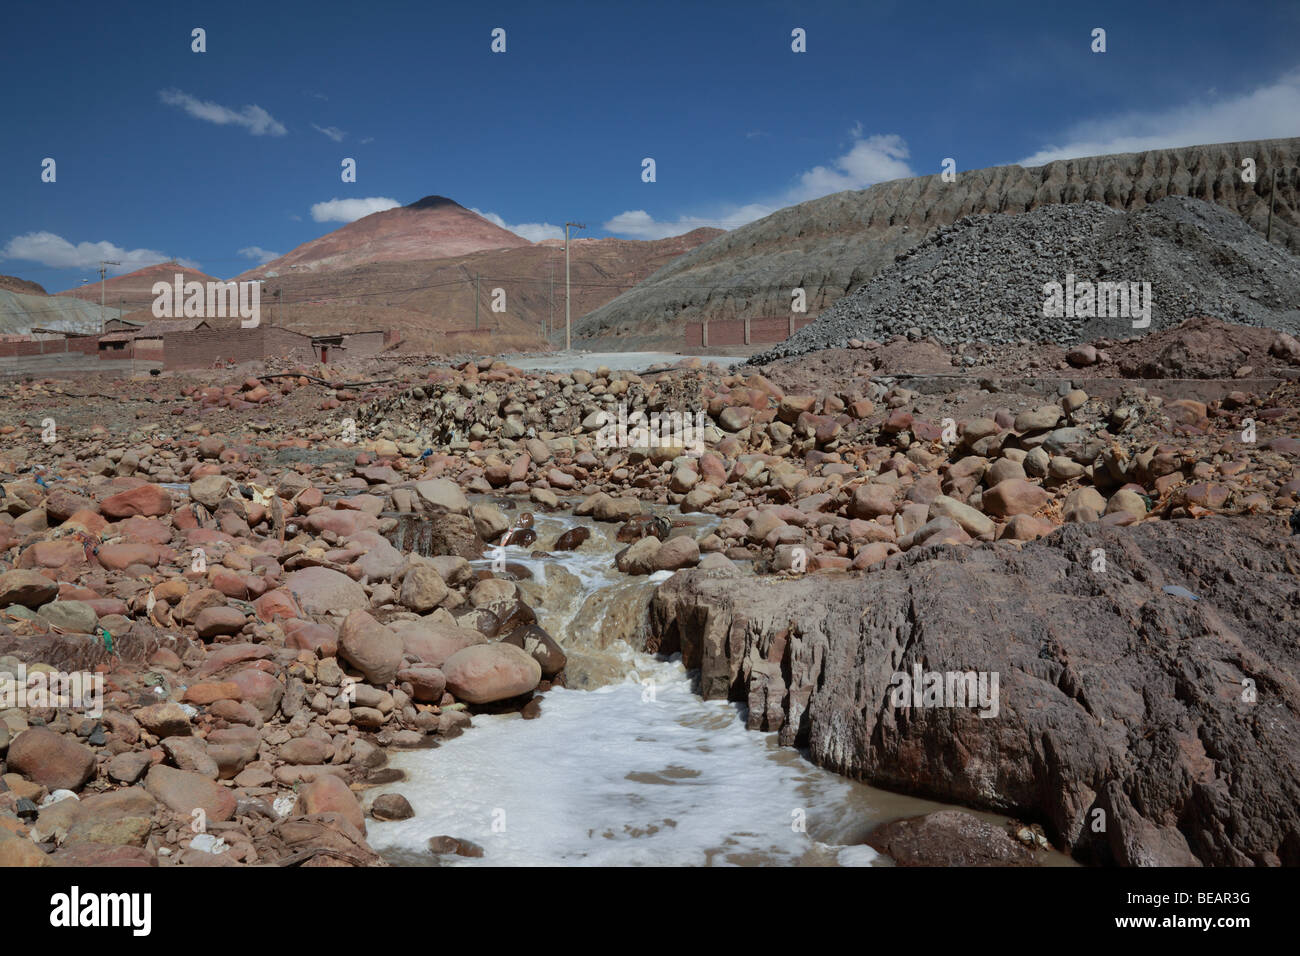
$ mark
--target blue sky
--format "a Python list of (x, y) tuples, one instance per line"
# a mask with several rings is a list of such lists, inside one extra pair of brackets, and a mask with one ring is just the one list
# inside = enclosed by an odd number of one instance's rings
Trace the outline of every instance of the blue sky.
[[(7, 134), (0, 146), (0, 270), (60, 290), (91, 276), (99, 258), (123, 259), (119, 273), (174, 256), (224, 278), (334, 229), (361, 213), (439, 193), (490, 216), (532, 240), (558, 234), (566, 218), (587, 223), (588, 235), (656, 238), (708, 224), (730, 229), (790, 203), (894, 178), (937, 172), (946, 156), (960, 169), (1176, 145), (1300, 134), (1300, 3), (1261, 2), (1239, 9), (1208, 2), (1032, 3), (636, 3), (245, 2), (90, 3), (9, 1), (0, 64), (0, 95)], [(344, 157), (357, 160), (357, 183), (339, 179)], [(206, 29), (207, 52), (191, 52), (193, 27)], [(791, 30), (806, 30), (807, 53), (791, 52)], [(506, 30), (506, 53), (491, 53), (491, 30)], [(1106, 53), (1090, 51), (1094, 27), (1106, 29)], [(56, 159), (56, 183), (40, 181), (45, 157)], [(644, 157), (656, 162), (656, 182), (641, 181)]]

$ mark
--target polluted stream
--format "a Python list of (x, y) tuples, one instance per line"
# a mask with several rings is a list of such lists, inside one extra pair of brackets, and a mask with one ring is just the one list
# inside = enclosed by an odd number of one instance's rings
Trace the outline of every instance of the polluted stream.
[[(566, 687), (555, 687), (541, 697), (541, 718), (479, 714), (465, 733), (434, 748), (391, 752), (389, 765), (405, 774), (401, 782), (367, 790), (366, 802), (385, 792), (401, 792), (415, 810), (413, 818), (395, 822), (368, 821), (368, 842), (392, 864), (433, 866), (600, 865), (891, 865), (891, 861), (862, 843), (868, 832), (882, 822), (947, 808), (942, 804), (882, 791), (817, 768), (796, 750), (779, 746), (775, 734), (747, 730), (737, 703), (703, 700), (678, 656), (662, 658), (636, 650), (645, 632), (646, 609), (655, 585), (670, 575), (626, 576), (612, 566), (619, 545), (610, 526), (563, 514), (536, 514), (533, 545), (505, 548), (507, 562), (525, 567), (531, 576), (517, 582), (541, 625), (562, 645), (568, 657)], [(447, 835), (482, 847), (481, 857), (431, 853), (429, 839)], [(563, 531), (582, 525), (593, 533), (577, 550), (534, 555), (534, 549), (548, 550)], [(1068, 862), (1054, 853), (1041, 855), (1045, 863)], [(1006, 818), (977, 812), (983, 818), (1004, 825)], [(740, 586), (762, 586), (748, 578)]]

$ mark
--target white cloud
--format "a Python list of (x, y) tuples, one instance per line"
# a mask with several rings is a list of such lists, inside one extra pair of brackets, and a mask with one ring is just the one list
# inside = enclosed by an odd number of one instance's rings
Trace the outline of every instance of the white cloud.
[(798, 186), (791, 190), (786, 197), (789, 202), (800, 202), (847, 190), (861, 190), (880, 182), (911, 177), (916, 175), (906, 161), (909, 155), (905, 141), (897, 134), (877, 135), (862, 139), (860, 126), (854, 130), (854, 143), (847, 153), (835, 158), (829, 166), (816, 166), (800, 175)]
[(1211, 91), (1199, 98), (1174, 107), (1156, 111), (1133, 111), (1110, 117), (1085, 121), (1068, 128), (1060, 145), (1049, 145), (1017, 162), (1024, 166), (1037, 166), (1062, 159), (1198, 145), (1289, 137), (1300, 135), (1300, 70), (1292, 70), (1273, 82), (1234, 96), (1218, 97)]
[(331, 126), (327, 127), (321, 127), (313, 123), (312, 128), (321, 133), (335, 142), (341, 142), (345, 138), (347, 134), (336, 127)]
[(317, 222), (327, 222), (334, 221), (348, 223), (372, 214), (394, 208), (400, 205), (396, 200), (384, 197), (370, 197), (351, 199), (335, 199), (314, 204), (310, 209), (313, 220)]
[(181, 107), (192, 117), (220, 125), (232, 124), (244, 127), (253, 135), (267, 135), (280, 136), (285, 135), (287, 131), (283, 124), (273, 118), (267, 111), (256, 105), (247, 105), (238, 111), (212, 102), (202, 101), (177, 89), (167, 89), (159, 92), (160, 99), (164, 104)]
[(374, 142), (374, 137), (367, 136), (369, 137), (362, 138), (359, 142), (361, 145), (365, 145)]
[(716, 215), (686, 215), (673, 220), (656, 220), (644, 210), (627, 210), (604, 223), (602, 228), (612, 233), (638, 239), (657, 239), (680, 235), (701, 227), (711, 227), (729, 230), (764, 217), (783, 207), (847, 190), (860, 190), (880, 182), (917, 175), (906, 162), (909, 156), (908, 148), (902, 137), (895, 134), (884, 134), (863, 138), (861, 123), (849, 131), (853, 143), (845, 153), (831, 160), (829, 164), (815, 166), (801, 174), (794, 185), (777, 197), (741, 205), (724, 206)]
[(280, 257), (279, 253), (270, 251), (257, 246), (253, 246), (240, 249), (237, 254), (246, 258), (257, 260), (258, 264), (264, 264)]
[(496, 225), (532, 242), (563, 237), (563, 227), (547, 223), (523, 223), (515, 225), (508, 224), (502, 217), (495, 213), (482, 211), (476, 208), (471, 207), (471, 211)]
[(683, 216), (673, 220), (657, 220), (644, 210), (630, 210), (619, 214), (602, 225), (605, 231), (630, 238), (653, 240), (682, 235), (699, 228), (707, 227), (728, 230), (744, 225), (771, 214), (776, 207), (760, 203), (752, 203), (744, 206), (728, 208), (715, 217)]
[(145, 249), (128, 250), (106, 241), (73, 243), (51, 232), (34, 232), (12, 238), (0, 251), (0, 258), (16, 259), (30, 261), (52, 268), (98, 269), (100, 260), (116, 260), (122, 264), (108, 267), (109, 274), (120, 275), (148, 266), (171, 261), (175, 261), (186, 268), (199, 269), (198, 263), (187, 259), (178, 259), (161, 252)]

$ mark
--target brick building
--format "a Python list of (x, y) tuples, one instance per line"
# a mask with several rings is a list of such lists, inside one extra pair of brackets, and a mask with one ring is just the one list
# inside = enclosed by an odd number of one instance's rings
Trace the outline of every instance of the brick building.
[(204, 328), (165, 332), (162, 338), (162, 351), (165, 369), (176, 369), (209, 367), (218, 362), (232, 361), (238, 363), (276, 358), (306, 363), (317, 361), (311, 336), (275, 326), (263, 325), (249, 329), (239, 328), (237, 324), (232, 328)]
[(312, 346), (319, 361), (324, 365), (343, 357), (352, 358), (374, 355), (400, 340), (400, 335), (396, 331), (368, 330), (369, 331), (318, 335), (312, 336)]
[(100, 364), (106, 362), (132, 362), (132, 372), (148, 369), (185, 369), (204, 368), (227, 362), (241, 363), (275, 358), (308, 365), (376, 354), (401, 340), (399, 333), (379, 330), (314, 336), (267, 324), (249, 329), (242, 328), (239, 320), (174, 319), (143, 322), (109, 320), (115, 328), (101, 335), (79, 335), (39, 330), (42, 334), (0, 336), (0, 375), (17, 374), (99, 371), (114, 367)]

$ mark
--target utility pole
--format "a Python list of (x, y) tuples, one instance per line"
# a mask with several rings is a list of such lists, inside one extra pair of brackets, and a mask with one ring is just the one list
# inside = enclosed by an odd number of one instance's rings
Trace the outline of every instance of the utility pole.
[(105, 278), (108, 265), (120, 265), (120, 261), (106, 260), (101, 260), (99, 264), (99, 271), (101, 283), (101, 334), (103, 334), (106, 327), (105, 304)]
[(548, 342), (550, 329), (553, 327), (553, 308), (554, 286), (554, 257), (548, 254), (548, 259), (550, 278), (550, 282), (548, 300), (548, 316), (544, 330), (544, 340)]
[(1275, 167), (1272, 171), (1272, 180), (1270, 194), (1270, 202), (1267, 231), (1265, 240), (1271, 242), (1271, 232), (1273, 220), (1276, 190), (1277, 176), (1278, 169)]
[(584, 224), (565, 221), (565, 270), (566, 292), (566, 351), (571, 350), (571, 311), (570, 278), (569, 233), (569, 228), (586, 229)]
[(475, 324), (474, 328), (477, 333), (479, 327), (479, 308), (480, 286), (480, 274), (476, 272), (475, 281)]

